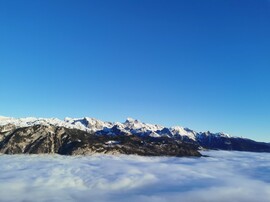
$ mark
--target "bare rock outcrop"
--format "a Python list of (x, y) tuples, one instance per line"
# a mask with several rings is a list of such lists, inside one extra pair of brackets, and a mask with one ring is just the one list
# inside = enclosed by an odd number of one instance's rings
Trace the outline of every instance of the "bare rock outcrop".
[(27, 127), (17, 128), (11, 124), (0, 127), (0, 153), (9, 154), (51, 154), (74, 155), (90, 155), (95, 153), (114, 154), (131, 154), (147, 156), (202, 156), (198, 151), (198, 146), (169, 138), (165, 137), (153, 138), (155, 137), (141, 137), (133, 135), (119, 135), (115, 136), (103, 135), (98, 135), (94, 133), (89, 133), (85, 131), (50, 125), (36, 125)]

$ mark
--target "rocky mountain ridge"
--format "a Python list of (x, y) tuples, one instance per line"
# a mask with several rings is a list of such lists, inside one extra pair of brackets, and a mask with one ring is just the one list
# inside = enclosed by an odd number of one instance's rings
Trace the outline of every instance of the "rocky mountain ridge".
[(139, 137), (134, 135), (116, 135), (112, 136), (108, 135), (98, 135), (94, 133), (76, 129), (61, 127), (63, 126), (43, 125), (36, 125), (16, 128), (13, 124), (9, 124), (4, 126), (0, 126), (0, 153), (7, 154), (51, 154), (74, 155), (89, 155), (98, 153), (111, 154), (130, 154), (146, 156), (202, 156), (198, 151), (198, 146), (196, 145), (185, 143), (168, 138)]
[[(245, 138), (233, 137), (224, 133), (199, 132), (178, 126), (169, 128), (158, 125), (144, 123), (138, 120), (128, 118), (124, 123), (116, 122), (106, 122), (92, 118), (65, 118), (63, 121), (55, 118), (35, 118), (31, 117), (18, 119), (6, 117), (0, 117), (0, 152), (5, 153), (33, 153), (34, 150), (38, 153), (83, 154), (100, 153), (119, 153), (147, 155), (165, 155), (180, 156), (199, 155), (198, 148), (247, 151), (264, 152), (270, 152), (270, 144), (257, 142)], [(66, 134), (70, 139), (69, 141), (64, 141)], [(81, 139), (76, 140), (80, 135)]]

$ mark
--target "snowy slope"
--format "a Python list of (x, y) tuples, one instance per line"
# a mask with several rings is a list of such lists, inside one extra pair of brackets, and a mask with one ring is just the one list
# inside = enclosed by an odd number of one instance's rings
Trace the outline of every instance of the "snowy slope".
[(70, 123), (66, 121), (63, 121), (59, 119), (55, 118), (37, 118), (33, 117), (21, 118), (16, 118), (6, 117), (0, 119), (0, 126), (11, 125), (13, 125), (18, 128), (27, 127), (37, 125), (43, 125), (47, 126), (51, 125), (56, 126), (68, 128), (73, 128), (87, 131), (90, 129), (82, 125), (77, 125)]
[(124, 123), (116, 122), (115, 123), (102, 121), (94, 118), (85, 117), (83, 118), (66, 118), (62, 120), (55, 118), (34, 118), (36, 117), (18, 118), (4, 117), (0, 116), (0, 126), (13, 125), (18, 128), (23, 127), (27, 127), (37, 125), (50, 125), (68, 128), (77, 129), (89, 132), (96, 132), (99, 134), (116, 135), (121, 134), (125, 134), (129, 135), (131, 134), (141, 136), (162, 137), (162, 136), (175, 138), (180, 137), (184, 137), (194, 141), (198, 139), (205, 138), (206, 136), (221, 137), (231, 137), (224, 133), (199, 132), (186, 128), (176, 126), (169, 128), (163, 126), (151, 124), (144, 123), (136, 119), (128, 118)]

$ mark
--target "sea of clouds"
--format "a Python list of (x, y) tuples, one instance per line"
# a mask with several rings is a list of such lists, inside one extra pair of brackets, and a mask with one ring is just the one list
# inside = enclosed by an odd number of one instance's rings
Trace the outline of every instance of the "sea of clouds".
[(227, 201), (240, 202), (270, 202), (270, 153), (264, 153), (234, 152), (224, 151), (208, 151), (202, 153), (210, 157), (194, 158), (154, 157), (126, 156), (124, 155), (118, 156), (108, 156), (104, 155), (90, 156), (80, 156), (74, 157), (70, 156), (48, 155), (0, 155), (0, 201), (93, 201), (97, 202), (101, 201), (142, 202), (146, 201), (153, 202), (175, 201), (192, 202), (223, 202)]

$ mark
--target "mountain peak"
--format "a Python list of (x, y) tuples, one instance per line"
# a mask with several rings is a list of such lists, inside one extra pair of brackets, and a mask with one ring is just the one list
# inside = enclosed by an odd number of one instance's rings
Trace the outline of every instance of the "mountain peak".
[(139, 120), (128, 117), (125, 122), (126, 123), (139, 123), (140, 121)]

